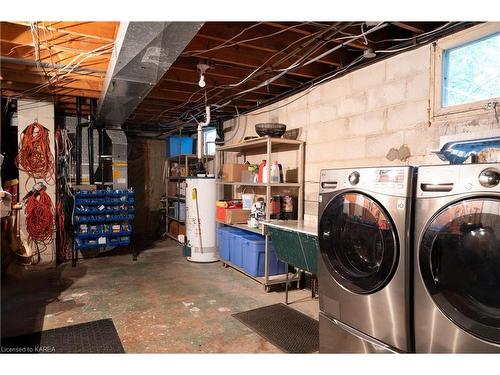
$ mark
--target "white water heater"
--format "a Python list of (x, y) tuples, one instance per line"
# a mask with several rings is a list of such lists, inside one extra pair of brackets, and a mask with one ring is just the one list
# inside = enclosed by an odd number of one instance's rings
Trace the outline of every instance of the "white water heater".
[(189, 261), (202, 263), (219, 261), (219, 257), (216, 245), (216, 208), (215, 204), (216, 198), (216, 186), (214, 178), (204, 177), (188, 177), (186, 180), (186, 231), (187, 245), (190, 249), (191, 255), (188, 259)]

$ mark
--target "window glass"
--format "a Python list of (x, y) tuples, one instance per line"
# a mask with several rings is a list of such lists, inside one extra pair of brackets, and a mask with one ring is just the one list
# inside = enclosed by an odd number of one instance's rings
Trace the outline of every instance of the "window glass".
[(203, 131), (205, 148), (204, 146), (204, 154), (207, 155), (214, 155), (215, 153), (215, 142), (217, 134), (216, 133), (216, 129), (214, 128), (210, 128)]
[(483, 100), (500, 97), (500, 32), (478, 40), (453, 48), (444, 51), (443, 68), (442, 106), (445, 107), (480, 101)]

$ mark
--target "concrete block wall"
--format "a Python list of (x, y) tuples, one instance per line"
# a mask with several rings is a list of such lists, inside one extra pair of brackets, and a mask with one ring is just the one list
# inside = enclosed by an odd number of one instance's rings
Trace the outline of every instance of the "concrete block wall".
[[(484, 115), (466, 118), (446, 119), (434, 119), (430, 117), (431, 79), (431, 44), (405, 52), (325, 83), (306, 93), (299, 93), (292, 97), (225, 123), (226, 138), (232, 138), (231, 143), (242, 140), (244, 136), (255, 135), (254, 124), (262, 122), (284, 122), (288, 129), (301, 128), (299, 138), (306, 141), (305, 192), (305, 214), (308, 219), (317, 217), (318, 182), (321, 169), (341, 167), (411, 164), (415, 165), (443, 163), (430, 151), (440, 148), (440, 136), (485, 130), (498, 133), (498, 124), (492, 124), (491, 116)], [(409, 147), (411, 155), (406, 161), (389, 160), (385, 157), (391, 148), (398, 149), (404, 145)], [(273, 156), (285, 166), (295, 164), (297, 159), (295, 153), (289, 153)], [(256, 161), (263, 157), (256, 157)]]

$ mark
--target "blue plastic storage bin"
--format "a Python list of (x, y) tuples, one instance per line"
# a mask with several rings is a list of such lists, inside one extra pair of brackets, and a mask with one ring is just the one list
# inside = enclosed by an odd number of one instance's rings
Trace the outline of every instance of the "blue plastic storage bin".
[(230, 236), (230, 261), (235, 265), (243, 268), (244, 264), (243, 254), (243, 245), (244, 241), (248, 239), (256, 241), (263, 241), (263, 237), (259, 235), (247, 232), (242, 230), (241, 232), (235, 233)]
[(186, 155), (193, 154), (193, 138), (185, 136), (171, 136), (166, 139), (166, 153), (167, 157), (174, 157), (180, 155)]
[[(261, 238), (261, 239), (246, 238), (242, 243), (243, 263), (243, 267), (246, 272), (255, 277), (260, 277), (265, 275), (265, 240)], [(269, 275), (285, 274), (286, 266), (285, 264), (277, 259), (272, 243), (270, 243), (269, 260)]]
[(217, 231), (218, 240), (218, 244), (219, 256), (222, 260), (230, 261), (230, 246), (229, 242), (230, 234), (234, 232), (236, 228), (228, 227), (219, 227)]

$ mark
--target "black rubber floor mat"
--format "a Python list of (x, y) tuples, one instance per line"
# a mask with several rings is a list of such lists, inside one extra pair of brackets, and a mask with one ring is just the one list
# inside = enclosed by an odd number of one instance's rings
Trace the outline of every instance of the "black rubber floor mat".
[(281, 303), (239, 313), (233, 314), (234, 317), (264, 338), (285, 352), (290, 353), (310, 353), (319, 351), (319, 322)]
[(2, 353), (105, 353), (125, 353), (112, 319), (104, 319), (75, 325), (7, 338), (1, 338)]

